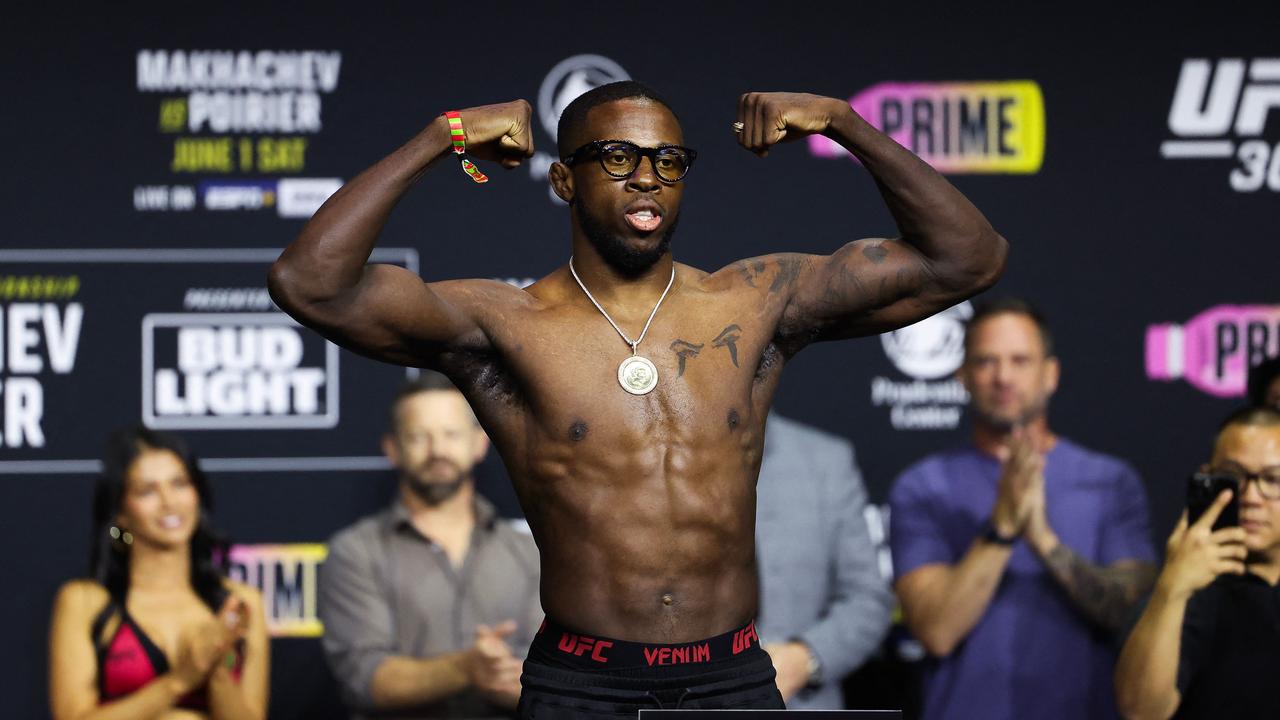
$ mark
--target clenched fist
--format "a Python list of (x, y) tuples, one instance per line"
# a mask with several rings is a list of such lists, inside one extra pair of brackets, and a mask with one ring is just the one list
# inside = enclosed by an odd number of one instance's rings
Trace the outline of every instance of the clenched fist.
[(803, 93), (775, 92), (761, 93), (749, 92), (739, 98), (737, 121), (742, 124), (742, 131), (737, 133), (739, 144), (762, 157), (766, 156), (770, 147), (780, 142), (796, 140), (812, 134), (822, 133), (827, 130), (836, 114), (852, 112), (848, 103), (838, 99)]
[[(526, 100), (519, 99), (510, 102), (473, 107), (459, 111), (465, 134), (466, 152), (469, 157), (499, 162), (504, 168), (513, 168), (535, 153), (531, 131), (531, 106)], [(438, 121), (444, 123), (447, 134), (447, 123), (442, 116)]]

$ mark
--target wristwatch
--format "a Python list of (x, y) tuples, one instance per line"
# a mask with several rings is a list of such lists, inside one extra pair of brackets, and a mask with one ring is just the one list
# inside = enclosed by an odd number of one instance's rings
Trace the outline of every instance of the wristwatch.
[(808, 679), (807, 686), (820, 686), (823, 682), (823, 668), (820, 660), (814, 651), (806, 642), (805, 646), (808, 650)]
[(1009, 537), (1002, 536), (989, 517), (983, 524), (982, 529), (982, 539), (987, 542), (1003, 546), (1010, 546), (1014, 544), (1017, 539), (1017, 535)]

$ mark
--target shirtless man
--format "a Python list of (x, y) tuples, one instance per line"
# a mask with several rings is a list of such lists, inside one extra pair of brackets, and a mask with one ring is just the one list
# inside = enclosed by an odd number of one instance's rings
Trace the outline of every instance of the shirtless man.
[[(526, 660), (520, 713), (527, 717), (590, 717), (648, 707), (781, 707), (771, 667), (753, 632), (758, 593), (754, 549), (755, 488), (767, 412), (784, 365), (808, 343), (880, 333), (914, 323), (991, 286), (1003, 270), (1007, 243), (965, 197), (925, 163), (868, 124), (842, 100), (804, 94), (751, 92), (740, 97), (734, 129), (742, 146), (763, 158), (774, 144), (820, 132), (850, 150), (874, 176), (902, 237), (852, 241), (828, 256), (784, 253), (743, 260), (712, 273), (674, 262), (669, 249), (691, 160), (676, 114), (649, 88), (630, 81), (594, 88), (565, 108), (558, 131), (560, 161), (549, 172), (554, 192), (569, 204), (572, 260), (524, 290), (489, 279), (427, 282), (399, 267), (365, 264), (389, 215), (397, 203), (436, 161), (446, 158), (446, 182), (470, 182), (453, 166), (448, 119), (439, 116), (407, 143), (349, 182), (324, 204), (272, 268), (268, 286), (280, 307), (337, 344), (383, 361), (442, 370), (463, 391), (505, 462), (541, 553), (541, 601), (548, 618)], [(529, 103), (516, 101), (461, 110), (467, 155), (515, 167), (533, 152)], [(652, 361), (654, 374), (628, 361), (634, 354)]]

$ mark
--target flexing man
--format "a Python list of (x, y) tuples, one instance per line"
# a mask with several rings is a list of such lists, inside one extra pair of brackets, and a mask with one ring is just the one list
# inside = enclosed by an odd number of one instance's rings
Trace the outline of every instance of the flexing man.
[[(750, 625), (758, 604), (754, 546), (755, 492), (766, 414), (785, 363), (808, 343), (879, 333), (918, 321), (992, 285), (1002, 271), (1007, 245), (974, 206), (929, 166), (866, 123), (842, 100), (792, 93), (747, 93), (740, 98), (735, 126), (741, 146), (763, 157), (775, 143), (821, 132), (850, 150), (875, 177), (902, 237), (854, 241), (827, 256), (786, 253), (745, 260), (710, 274), (673, 261), (669, 248), (694, 152), (684, 147), (681, 125), (667, 103), (638, 82), (623, 82), (592, 89), (565, 108), (558, 130), (560, 160), (549, 171), (553, 191), (570, 205), (571, 261), (524, 290), (489, 280), (425, 282), (403, 268), (365, 264), (393, 207), (431, 165), (451, 152), (450, 120), (440, 116), (406, 144), (349, 182), (324, 204), (272, 269), (269, 284), (275, 301), (290, 314), (342, 346), (385, 361), (439, 369), (463, 391), (505, 462), (541, 553), (542, 604), (548, 618), (525, 663), (522, 713), (570, 717), (567, 705), (589, 715), (648, 707), (779, 707), (772, 669)], [(513, 167), (532, 154), (529, 103), (519, 100), (460, 111), (466, 154)]]

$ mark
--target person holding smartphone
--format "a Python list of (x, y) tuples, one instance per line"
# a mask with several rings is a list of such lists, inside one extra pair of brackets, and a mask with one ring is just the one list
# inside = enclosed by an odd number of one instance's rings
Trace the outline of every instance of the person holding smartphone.
[(1280, 670), (1280, 411), (1255, 406), (1235, 412), (1222, 425), (1215, 442), (1210, 470), (1237, 477), (1240, 526), (1212, 528), (1234, 496), (1231, 490), (1221, 492), (1206, 512), (1191, 525), (1185, 512), (1168, 540), (1166, 560), (1150, 599), (1124, 645), (1116, 669), (1117, 704), (1126, 718), (1280, 718), (1280, 695), (1272, 685)]

